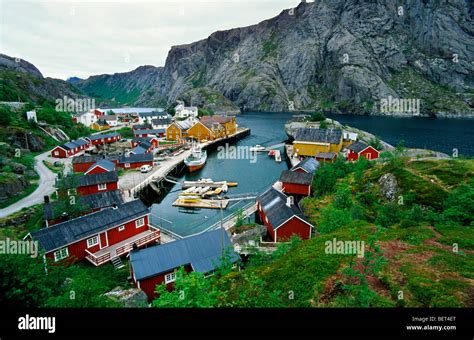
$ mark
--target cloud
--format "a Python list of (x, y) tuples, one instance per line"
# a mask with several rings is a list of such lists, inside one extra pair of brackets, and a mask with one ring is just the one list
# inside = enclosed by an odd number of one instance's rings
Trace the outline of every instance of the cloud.
[(0, 52), (27, 60), (37, 66), (45, 76), (65, 79), (70, 76), (78, 76), (83, 78), (96, 74), (122, 72), (130, 71), (142, 65), (163, 66), (171, 46), (189, 43), (206, 38), (215, 31), (251, 25), (275, 16), (283, 10), (298, 5), (299, 0), (188, 0), (184, 1), (158, 0), (137, 1), (125, 0), (78, 1), (32, 0), (0, 0)]

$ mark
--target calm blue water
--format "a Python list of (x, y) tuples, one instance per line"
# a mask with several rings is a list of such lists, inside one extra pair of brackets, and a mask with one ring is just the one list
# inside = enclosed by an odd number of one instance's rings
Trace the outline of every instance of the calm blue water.
[[(458, 149), (460, 154), (474, 156), (474, 120), (458, 120), (418, 118), (396, 118), (336, 115), (331, 117), (338, 120), (342, 123), (356, 127), (374, 134), (392, 145), (397, 145), (400, 140), (404, 140), (407, 147), (414, 147), (427, 148), (448, 153), (454, 148)], [(259, 153), (256, 163), (252, 164), (248, 159), (232, 160), (217, 159), (217, 151), (208, 153), (208, 159), (205, 167), (200, 171), (182, 176), (179, 181), (211, 178), (216, 181), (223, 180), (238, 182), (238, 187), (229, 189), (228, 196), (249, 193), (261, 193), (278, 179), (282, 170), (287, 169), (286, 162), (277, 163), (265, 153)], [(220, 215), (219, 210), (203, 209), (188, 209), (171, 206), (180, 191), (180, 185), (175, 185), (167, 196), (159, 203), (152, 206), (152, 220), (163, 228), (184, 236), (192, 235), (219, 221)], [(251, 128), (251, 135), (239, 141), (235, 146), (253, 146), (257, 144), (267, 146), (278, 145), (288, 138), (284, 131), (284, 124), (294, 114), (288, 113), (246, 113), (238, 116), (237, 120), (239, 125)], [(250, 201), (232, 202), (224, 212), (224, 216), (235, 211)]]

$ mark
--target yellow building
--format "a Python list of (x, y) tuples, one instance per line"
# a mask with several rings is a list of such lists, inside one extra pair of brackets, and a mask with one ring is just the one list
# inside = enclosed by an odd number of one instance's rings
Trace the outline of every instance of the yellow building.
[(197, 121), (188, 131), (188, 137), (196, 140), (200, 142), (204, 140), (214, 140), (215, 138), (215, 132), (210, 128), (204, 124), (200, 121)]
[(175, 141), (181, 141), (184, 139), (188, 138), (188, 131), (197, 121), (198, 123), (197, 119), (192, 118), (188, 118), (188, 119), (181, 121), (176, 121), (168, 125), (166, 129), (166, 139), (170, 141), (172, 140)]
[(343, 135), (342, 130), (336, 129), (324, 129), (302, 128), (296, 132), (293, 147), (294, 152), (299, 156), (308, 156), (315, 157), (318, 153), (333, 152), (337, 153), (341, 151), (343, 144)]
[(106, 121), (102, 120), (99, 120), (92, 124), (91, 124), (90, 128), (96, 131), (102, 131), (110, 129), (110, 127)]
[(219, 131), (222, 129), (218, 129), (220, 130), (215, 132), (221, 137), (228, 136), (236, 133), (237, 129), (236, 118), (232, 116), (212, 115), (214, 116), (204, 116), (201, 118), (201, 122), (205, 124), (205, 125), (209, 127), (212, 123), (216, 123), (220, 124), (223, 128), (223, 131)]

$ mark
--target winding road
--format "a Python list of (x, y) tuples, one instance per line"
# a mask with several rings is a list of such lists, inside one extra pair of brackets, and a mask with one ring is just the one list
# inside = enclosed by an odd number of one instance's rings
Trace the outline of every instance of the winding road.
[(47, 160), (49, 158), (50, 150), (35, 157), (35, 169), (40, 177), (39, 181), (39, 185), (37, 189), (32, 193), (26, 197), (11, 205), (3, 209), (0, 209), (0, 218), (8, 216), (14, 213), (19, 211), (24, 208), (30, 207), (36, 204), (43, 202), (44, 196), (52, 194), (55, 190), (54, 186), (55, 182), (56, 174), (49, 169), (44, 165), (43, 160)]

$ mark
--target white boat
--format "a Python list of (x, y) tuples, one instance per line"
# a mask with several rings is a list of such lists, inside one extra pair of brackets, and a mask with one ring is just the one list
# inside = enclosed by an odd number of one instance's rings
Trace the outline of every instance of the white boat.
[(184, 160), (184, 162), (190, 172), (196, 171), (204, 167), (205, 164), (207, 159), (207, 152), (200, 147), (199, 145), (195, 144), (194, 143), (191, 151), (191, 155)]
[(260, 145), (255, 145), (254, 147), (250, 147), (250, 149), (248, 149), (252, 152), (254, 152), (265, 151), (266, 149), (266, 148)]

